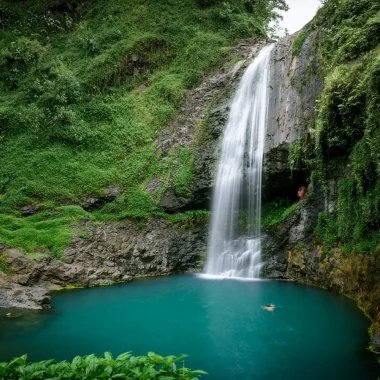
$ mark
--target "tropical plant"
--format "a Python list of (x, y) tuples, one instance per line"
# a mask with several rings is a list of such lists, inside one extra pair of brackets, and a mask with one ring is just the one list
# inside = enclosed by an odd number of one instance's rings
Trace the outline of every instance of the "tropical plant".
[(129, 352), (124, 353), (113, 359), (111, 352), (105, 352), (103, 356), (96, 356), (93, 354), (81, 357), (77, 356), (70, 362), (66, 361), (58, 362), (51, 360), (31, 363), (27, 361), (27, 355), (16, 358), (9, 362), (0, 363), (0, 379), (36, 380), (45, 379), (53, 380), (96, 379), (108, 379), (148, 380), (152, 379), (169, 380), (181, 379), (186, 380), (196, 380), (206, 372), (199, 370), (190, 370), (184, 366), (184, 358), (187, 356), (169, 356), (163, 357), (152, 352), (148, 352), (147, 356), (134, 356)]

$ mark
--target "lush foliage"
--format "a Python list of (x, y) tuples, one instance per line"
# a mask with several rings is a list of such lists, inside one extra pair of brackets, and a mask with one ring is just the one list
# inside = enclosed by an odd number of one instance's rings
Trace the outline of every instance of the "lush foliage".
[(287, 219), (292, 212), (296, 210), (296, 208), (299, 204), (299, 202), (293, 203), (287, 199), (281, 199), (279, 198), (271, 202), (265, 203), (262, 207), (262, 228), (265, 230), (272, 229), (279, 225)]
[[(329, 190), (328, 182), (338, 179), (337, 207), (333, 213), (321, 213), (316, 233), (317, 238), (328, 246), (342, 245), (344, 252), (373, 252), (380, 249), (380, 156), (379, 151), (380, 135), (380, 4), (377, 0), (328, 0), (318, 14), (311, 27), (317, 31), (315, 42), (324, 41), (318, 48), (319, 74), (325, 81), (325, 86), (319, 100), (316, 114), (314, 136), (315, 146), (303, 144), (302, 149), (315, 158), (309, 162), (309, 169), (324, 183), (327, 195)], [(297, 151), (294, 146), (292, 160), (295, 164), (299, 161)]]
[[(42, 0), (23, 2), (5, 0), (0, 3), (0, 208), (1, 218), (0, 241), (19, 246), (24, 239), (29, 242), (21, 246), (28, 251), (51, 249), (56, 255), (68, 240), (68, 233), (74, 221), (61, 216), (54, 222), (49, 219), (57, 216), (55, 209), (63, 204), (74, 203), (88, 195), (102, 195), (108, 185), (119, 184), (126, 192), (96, 216), (103, 221), (111, 215), (119, 219), (127, 217), (145, 218), (159, 212), (160, 195), (170, 184), (181, 195), (188, 194), (193, 175), (193, 157), (191, 148), (175, 149), (167, 160), (163, 160), (154, 143), (156, 135), (176, 113), (183, 101), (184, 91), (197, 83), (209, 70), (222, 63), (230, 46), (246, 36), (264, 35), (270, 20), (277, 17), (275, 8), (286, 8), (283, 0), (237, 0), (231, 1), (173, 0), (155, 1), (135, 0), (126, 2), (122, 0), (102, 1)], [(25, 204), (40, 204), (45, 211), (43, 215), (33, 218), (21, 219), (18, 209)], [(147, 182), (153, 178), (159, 178), (164, 185), (155, 200), (145, 190)], [(79, 213), (77, 221), (84, 217)]]
[(173, 380), (177, 379), (196, 380), (206, 372), (198, 370), (192, 371), (184, 366), (184, 360), (185, 356), (168, 356), (164, 357), (151, 352), (144, 356), (132, 356), (130, 352), (119, 355), (116, 359), (112, 357), (111, 353), (106, 352), (103, 357), (98, 357), (94, 355), (90, 355), (82, 357), (78, 356), (73, 359), (71, 363), (66, 361), (57, 363), (53, 360), (32, 363), (28, 363), (26, 355), (15, 359), (8, 363), (0, 363), (0, 379), (7, 379), (31, 380), (48, 379), (53, 380), (96, 379), (150, 379)]
[(300, 140), (299, 140), (292, 142), (289, 148), (289, 153), (288, 160), (291, 171), (298, 170), (300, 170), (303, 164), (304, 160), (304, 154), (303, 150), (302, 141)]

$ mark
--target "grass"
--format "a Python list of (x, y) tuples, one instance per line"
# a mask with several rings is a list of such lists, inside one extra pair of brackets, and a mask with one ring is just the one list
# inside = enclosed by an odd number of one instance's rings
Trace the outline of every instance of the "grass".
[[(158, 133), (176, 113), (183, 100), (184, 92), (200, 80), (208, 70), (220, 63), (228, 47), (242, 37), (257, 32), (253, 26), (240, 34), (230, 29), (231, 25), (222, 25), (214, 15), (215, 9), (200, 10), (195, 1), (173, 1), (146, 3), (142, 1), (127, 2), (114, 0), (105, 5), (100, 1), (95, 1), (82, 21), (71, 30), (63, 30), (57, 33), (48, 32), (48, 41), (44, 38), (34, 39), (33, 34), (42, 28), (38, 22), (13, 33), (7, 29), (0, 32), (4, 57), (3, 94), (1, 98), (2, 112), (6, 127), (0, 155), (3, 164), (0, 169), (3, 188), (2, 207), (10, 209), (36, 200), (78, 199), (89, 193), (101, 193), (108, 184), (117, 183), (129, 188), (143, 183), (158, 171), (153, 140)], [(191, 175), (183, 171), (183, 160), (178, 162), (178, 189), (185, 192), (183, 178)], [(30, 10), (31, 4), (8, 4), (12, 12)], [(18, 72), (14, 88), (6, 85), (16, 68)], [(13, 52), (12, 43), (24, 47), (19, 55)], [(44, 7), (39, 2), (34, 8), (43, 13)], [(17, 38), (18, 33), (30, 33), (28, 37)], [(52, 14), (52, 19), (59, 23), (59, 15)], [(142, 83), (145, 91), (137, 90)]]
[(35, 215), (24, 218), (18, 216), (6, 214), (0, 214), (0, 240), (7, 245), (20, 248), (27, 254), (34, 254), (45, 251), (54, 256), (60, 258), (64, 249), (71, 240), (72, 232), (72, 227), (76, 225), (81, 220), (91, 219), (91, 216), (81, 208), (77, 206), (63, 206), (55, 210), (54, 213), (50, 212), (41, 212)]

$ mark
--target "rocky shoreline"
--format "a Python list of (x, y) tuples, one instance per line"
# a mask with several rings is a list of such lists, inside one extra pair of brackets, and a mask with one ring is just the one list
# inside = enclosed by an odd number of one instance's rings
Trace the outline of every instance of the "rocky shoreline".
[(99, 227), (89, 221), (75, 227), (79, 231), (87, 231), (81, 236), (74, 236), (70, 245), (65, 250), (63, 256), (59, 261), (47, 256), (42, 256), (41, 259), (32, 260), (17, 249), (5, 247), (0, 247), (0, 256), (10, 270), (7, 276), (0, 271), (0, 307), (13, 307), (39, 309), (48, 307), (50, 299), (49, 292), (58, 288), (67, 287), (87, 287), (131, 281), (135, 276), (151, 276), (185, 272), (201, 267), (205, 256), (206, 236), (205, 228), (201, 226), (189, 228), (180, 224), (170, 223), (160, 220), (153, 220), (144, 227), (139, 227), (130, 223), (122, 223), (106, 222), (103, 226)]

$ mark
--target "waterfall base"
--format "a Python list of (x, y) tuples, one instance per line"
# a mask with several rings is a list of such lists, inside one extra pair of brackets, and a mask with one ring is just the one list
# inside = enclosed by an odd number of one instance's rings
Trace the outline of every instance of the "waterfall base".
[(245, 237), (241, 237), (238, 239), (225, 242), (225, 250), (219, 255), (214, 267), (207, 272), (208, 276), (214, 274), (220, 277), (229, 278), (235, 278), (258, 279), (262, 265), (260, 255), (261, 257), (261, 245), (260, 238), (252, 239)]

